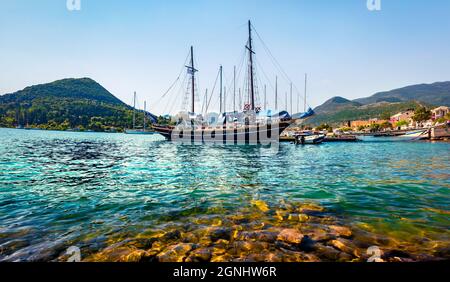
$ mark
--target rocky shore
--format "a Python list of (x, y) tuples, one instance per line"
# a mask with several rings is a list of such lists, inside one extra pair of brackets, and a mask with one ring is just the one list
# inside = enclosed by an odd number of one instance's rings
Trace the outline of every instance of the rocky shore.
[[(90, 262), (254, 262), (317, 262), (322, 261), (355, 262), (365, 262), (369, 260), (384, 262), (407, 262), (440, 260), (449, 259), (449, 242), (435, 242), (424, 238), (415, 242), (403, 242), (365, 230), (360, 227), (343, 225), (340, 219), (333, 216), (322, 207), (311, 203), (281, 204), (277, 207), (270, 207), (262, 200), (253, 200), (247, 208), (231, 213), (215, 213), (191, 216), (161, 226), (145, 230), (136, 236), (128, 238), (122, 236), (109, 238), (105, 243), (106, 247), (100, 249), (92, 247), (94, 240), (82, 247), (83, 261)], [(55, 260), (66, 261), (68, 256), (64, 253)]]

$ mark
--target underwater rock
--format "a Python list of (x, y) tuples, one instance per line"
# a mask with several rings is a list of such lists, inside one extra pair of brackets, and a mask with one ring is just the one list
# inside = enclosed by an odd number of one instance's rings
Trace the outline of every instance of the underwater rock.
[(312, 254), (309, 254), (296, 251), (287, 250), (283, 249), (282, 251), (283, 253), (281, 257), (283, 262), (318, 262), (321, 260), (320, 259)]
[(352, 255), (356, 257), (360, 257), (361, 256), (358, 250), (354, 244), (350, 241), (342, 238), (337, 238), (337, 239), (329, 241), (329, 244), (339, 250), (348, 254)]
[(337, 237), (333, 234), (332, 234), (324, 229), (317, 226), (317, 227), (308, 228), (307, 230), (302, 230), (304, 234), (308, 236), (310, 238), (315, 241), (326, 241), (331, 240), (336, 238)]
[(225, 254), (228, 251), (226, 250), (228, 249), (224, 248), (218, 246), (214, 246), (213, 248), (212, 246), (212, 254), (216, 256)]
[(230, 240), (232, 235), (232, 233), (230, 229), (229, 228), (219, 227), (212, 227), (207, 229), (207, 234), (212, 242), (214, 242), (221, 239), (228, 240)]
[(278, 253), (267, 253), (267, 255), (265, 257), (265, 262), (281, 262), (283, 261), (282, 256)]
[(277, 239), (278, 233), (276, 232), (264, 230), (258, 230), (254, 231), (245, 231), (241, 232), (238, 236), (239, 240), (246, 240), (259, 241), (272, 243)]
[(158, 261), (163, 262), (183, 262), (187, 255), (195, 246), (194, 244), (188, 243), (178, 243), (180, 244), (172, 245), (170, 246), (157, 255), (157, 257)]
[(252, 253), (246, 256), (242, 257), (242, 262), (265, 262), (266, 260), (266, 256), (264, 252), (260, 252), (262, 253)]
[(162, 237), (163, 240), (176, 240), (180, 238), (181, 236), (181, 232), (178, 230), (171, 230), (173, 231), (166, 232)]
[(135, 254), (131, 256), (130, 256), (133, 252), (138, 251), (134, 248), (128, 247), (115, 244), (94, 255), (89, 257), (82, 261), (89, 262), (125, 262), (129, 260), (127, 259), (132, 259), (137, 257), (140, 255)]
[(347, 237), (351, 237), (352, 235), (352, 231), (347, 227), (334, 225), (330, 225), (329, 228), (331, 229), (332, 233), (336, 234), (338, 236)]
[(278, 240), (293, 244), (300, 244), (304, 236), (299, 230), (295, 229), (284, 229), (278, 234), (277, 239)]
[(300, 213), (302, 214), (292, 213), (287, 216), (287, 220), (291, 221), (306, 222), (311, 218), (306, 214)]
[(233, 257), (231, 255), (227, 254), (223, 254), (223, 255), (214, 256), (214, 255), (212, 256), (211, 261), (212, 262), (229, 262), (233, 260)]
[(185, 262), (206, 262), (210, 261), (212, 256), (212, 252), (211, 248), (200, 248), (192, 251), (186, 259)]
[(316, 212), (321, 212), (325, 211), (325, 208), (315, 204), (311, 203), (302, 203), (298, 209), (301, 213)]
[(277, 210), (275, 211), (275, 215), (274, 217), (279, 221), (283, 221), (286, 216), (288, 213), (287, 211), (283, 210)]
[(261, 242), (243, 241), (236, 241), (231, 244), (231, 248), (228, 250), (230, 254), (237, 255), (239, 255), (243, 253), (254, 252), (260, 252), (264, 250), (269, 248), (269, 244), (265, 242)]
[(185, 243), (197, 243), (199, 242), (199, 238), (195, 235), (191, 233), (184, 233), (182, 237), (182, 242)]
[(145, 258), (147, 258), (152, 257), (146, 251), (137, 249), (139, 250), (137, 250), (133, 251), (124, 257), (122, 258), (121, 262), (140, 262)]
[(269, 207), (268, 207), (267, 203), (262, 200), (252, 200), (251, 203), (251, 205), (256, 206), (260, 211), (265, 212), (269, 211)]
[(328, 261), (338, 261), (340, 257), (341, 252), (332, 247), (323, 245), (319, 243), (315, 245), (315, 251), (317, 256)]
[(18, 250), (28, 246), (29, 244), (27, 240), (18, 239), (14, 239), (9, 241), (8, 241), (0, 245), (0, 256), (6, 256), (11, 254)]
[(130, 239), (123, 241), (123, 245), (132, 246), (138, 249), (148, 249), (152, 247), (153, 242), (157, 241), (157, 239), (155, 238), (137, 238), (133, 239)]

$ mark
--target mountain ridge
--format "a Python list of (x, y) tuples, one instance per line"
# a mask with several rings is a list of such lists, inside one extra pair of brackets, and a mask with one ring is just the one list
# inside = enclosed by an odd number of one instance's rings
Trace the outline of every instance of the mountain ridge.
[(421, 84), (411, 85), (387, 91), (378, 92), (368, 97), (350, 100), (340, 96), (336, 96), (326, 101), (314, 109), (317, 114), (306, 122), (315, 125), (321, 123), (342, 123), (350, 120), (374, 118), (380, 118), (385, 119), (397, 112), (409, 109), (415, 109), (422, 106), (432, 107), (435, 106), (450, 106), (450, 81), (436, 82), (429, 84)]
[(445, 81), (441, 82), (436, 82), (427, 84), (425, 83), (406, 86), (399, 88), (394, 89), (387, 91), (378, 92), (368, 97), (355, 99), (353, 101), (363, 104), (370, 104), (380, 102), (404, 102), (414, 100), (431, 104), (439, 106), (440, 105), (450, 106), (450, 81)]

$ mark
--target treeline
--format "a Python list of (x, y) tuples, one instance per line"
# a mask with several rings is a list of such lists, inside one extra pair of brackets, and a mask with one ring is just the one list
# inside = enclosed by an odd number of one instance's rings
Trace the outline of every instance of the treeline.
[[(48, 98), (38, 98), (30, 102), (0, 104), (0, 127), (27, 127), (56, 130), (65, 130), (72, 129), (102, 131), (111, 131), (109, 130), (121, 131), (125, 128), (132, 127), (133, 110), (126, 106), (101, 102), (92, 100), (88, 100), (67, 98), (54, 99)], [(144, 117), (142, 112), (136, 110), (136, 125), (142, 125)], [(147, 123), (149, 123), (149, 117), (147, 117)]]

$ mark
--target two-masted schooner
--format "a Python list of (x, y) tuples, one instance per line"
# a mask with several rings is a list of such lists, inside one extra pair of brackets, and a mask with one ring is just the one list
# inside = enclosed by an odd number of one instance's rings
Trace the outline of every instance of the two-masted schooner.
[(189, 84), (190, 96), (190, 111), (178, 120), (176, 125), (166, 125), (152, 124), (151, 126), (154, 131), (162, 135), (168, 140), (181, 141), (189, 143), (200, 143), (211, 142), (223, 144), (269, 144), (274, 142), (278, 142), (280, 134), (289, 126), (297, 120), (311, 116), (315, 113), (310, 109), (304, 113), (296, 114), (294, 118), (286, 111), (282, 111), (274, 114), (268, 114), (267, 111), (262, 111), (260, 106), (256, 105), (255, 100), (254, 53), (252, 42), (252, 26), (250, 21), (248, 21), (248, 41), (245, 47), (248, 51), (248, 94), (249, 100), (242, 110), (242, 112), (238, 111), (220, 113), (218, 120), (213, 123), (209, 122), (205, 117), (195, 112), (195, 82), (197, 70), (194, 65), (194, 54), (193, 47), (190, 48), (190, 64), (186, 66), (188, 75), (190, 76)]

